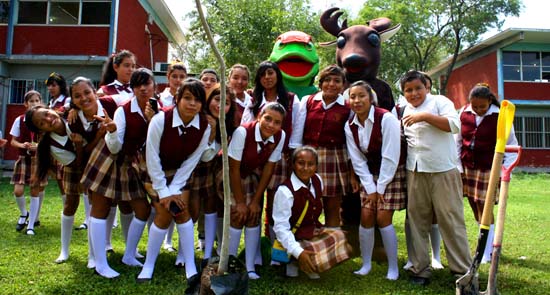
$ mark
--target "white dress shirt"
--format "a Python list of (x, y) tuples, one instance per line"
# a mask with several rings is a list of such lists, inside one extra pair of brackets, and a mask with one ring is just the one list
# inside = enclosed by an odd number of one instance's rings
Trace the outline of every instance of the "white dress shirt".
[[(296, 240), (294, 235), (291, 230), (291, 226), (289, 221), (292, 214), (292, 210), (294, 199), (292, 192), (284, 185), (280, 185), (277, 190), (274, 197), (273, 210), (274, 230), (277, 239), (289, 253), (297, 259), (304, 250)], [(308, 188), (293, 172), (291, 175), (290, 180), (294, 191), (296, 191), (303, 187)], [(311, 185), (309, 189), (315, 198), (317, 198), (313, 185)], [(323, 184), (320, 175), (316, 174), (312, 177), (317, 177), (321, 182), (321, 192), (323, 188)]]
[[(289, 140), (289, 146), (294, 149), (303, 145), (303, 135), (307, 113), (307, 103), (309, 96), (305, 96), (301, 99), (298, 115), (294, 122), (293, 127), (292, 135)], [(323, 91), (314, 94), (313, 100), (321, 101), (324, 109), (327, 110), (337, 104), (345, 107), (345, 100), (343, 96), (339, 94), (336, 100), (330, 104), (326, 105), (323, 99)], [(350, 111), (350, 119), (352, 113)]]
[(172, 95), (170, 91), (170, 87), (166, 87), (162, 93), (160, 93), (160, 100), (164, 108), (165, 107), (169, 107), (175, 104), (174, 100), (174, 96)]
[[(118, 106), (122, 105), (129, 100), (134, 96), (133, 90), (129, 85), (128, 88), (130, 92), (123, 91), (121, 92), (117, 90), (118, 94), (114, 94), (110, 95), (116, 103)], [(124, 84), (119, 81), (115, 79), (112, 83), (108, 84), (107, 86), (118, 86), (123, 86)], [(98, 93), (103, 93), (101, 87), (98, 91)]]
[[(61, 94), (55, 99), (50, 100), (49, 104), (49, 108), (53, 108), (53, 107), (57, 102), (61, 102), (65, 99), (65, 95)], [(63, 105), (63, 106), (65, 109), (69, 109), (70, 107), (71, 98), (69, 97), (67, 97)]]
[[(495, 105), (491, 104), (489, 108), (486, 113), (482, 116), (478, 116), (473, 110), (470, 104), (465, 108), (463, 108), (459, 114), (459, 119), (462, 112), (469, 112), (475, 115), (476, 126), (479, 126), (485, 117), (495, 113), (499, 113), (500, 108)], [(504, 153), (503, 165), (508, 168), (517, 158), (517, 153)], [(515, 135), (514, 127), (512, 126), (506, 145), (510, 145), (515, 146), (519, 145), (518, 141)], [(462, 143), (462, 136), (460, 131), (455, 136), (458, 156), (460, 160), (461, 155)], [(458, 168), (461, 173), (463, 173), (463, 166), (461, 161), (458, 161)], [(495, 129), (495, 134), (497, 131)]]
[[(296, 125), (299, 116), (300, 108), (300, 101), (296, 95), (294, 95), (292, 107), (292, 133), (289, 140), (289, 148), (293, 149), (298, 147), (292, 142), (296, 142), (295, 135), (294, 131), (298, 125)], [(251, 100), (250, 99), (244, 110), (241, 120), (241, 124), (254, 121), (257, 119), (253, 116), (253, 112)], [(260, 105), (260, 111), (267, 102), (265, 98), (265, 92), (262, 96), (262, 101)], [(276, 101), (280, 100), (277, 96)]]
[(460, 131), (460, 124), (457, 111), (455, 110), (452, 102), (446, 96), (427, 94), (425, 100), (417, 108), (408, 103), (404, 111), (403, 117), (413, 114), (424, 112), (447, 118), (451, 132), (446, 132), (426, 122), (422, 122), (416, 123), (410, 126), (404, 126), (404, 132), (408, 146), (407, 164), (406, 169), (410, 171), (426, 172), (430, 173), (443, 172), (451, 170), (457, 167), (458, 161), (455, 141), (453, 135)]
[(348, 151), (355, 173), (359, 178), (362, 185), (368, 194), (377, 192), (383, 195), (387, 186), (393, 179), (399, 163), (400, 155), (400, 127), (399, 122), (394, 115), (388, 112), (384, 114), (381, 123), (382, 142), (381, 153), (382, 158), (379, 176), (377, 182), (374, 181), (373, 175), (368, 167), (367, 159), (363, 152), (367, 152), (370, 140), (374, 122), (374, 107), (371, 107), (367, 118), (364, 122), (364, 127), (359, 121), (357, 115), (354, 116), (352, 123), (358, 126), (358, 136), (360, 149), (357, 147), (351, 130), (349, 124), (345, 124), (346, 143)]
[[(233, 159), (237, 161), (241, 161), (244, 149), (246, 137), (246, 129), (240, 125), (234, 132), (232, 136), (231, 141), (228, 147), (228, 156)], [(281, 138), (278, 144), (270, 156), (268, 160), (270, 162), (278, 162), (281, 158), (281, 154), (285, 139), (285, 134), (284, 130), (280, 130), (282, 131)], [(259, 143), (262, 142), (265, 144), (275, 142), (274, 136), (271, 136), (264, 141), (261, 136), (259, 122), (255, 127), (255, 140), (257, 143), (257, 152), (261, 152), (261, 147)]]
[[(9, 134), (13, 136), (14, 137), (19, 137), (20, 135), (20, 127), (22, 122), (20, 122), (21, 120), (19, 119), (22, 119), (18, 116), (14, 121), (13, 123)], [(26, 117), (23, 117), (23, 121), (24, 123), (24, 118)], [(2, 138), (1, 135), (0, 138)]]
[(245, 91), (244, 92), (244, 101), (242, 101), (238, 98), (236, 96), (235, 101), (236, 103), (243, 108), (247, 109), (246, 108), (248, 104), (249, 105), (250, 102), (252, 97)]
[[(119, 107), (115, 112), (113, 120), (115, 123), (117, 128), (115, 132), (107, 132), (105, 136), (105, 141), (107, 146), (109, 150), (112, 154), (117, 154), (121, 149), (124, 142), (125, 131), (126, 127), (126, 122), (125, 115), (123, 107)], [(133, 113), (138, 113), (143, 119), (146, 123), (146, 120), (138, 104), (136, 96), (131, 99), (131, 106), (130, 111)]]
[[(59, 162), (63, 165), (68, 165), (72, 163), (76, 158), (76, 154), (72, 152), (60, 148), (50, 144), (50, 154)], [(52, 140), (54, 140), (60, 144), (61, 146), (65, 146), (69, 140), (69, 136), (70, 136), (72, 132), (69, 128), (68, 123), (63, 120), (65, 124), (67, 134), (63, 136), (59, 135), (54, 132), (50, 132), (50, 136)]]
[[(82, 123), (84, 130), (89, 131), (91, 130), (92, 121), (89, 122), (85, 116), (82, 110), (78, 110), (78, 116), (80, 119)], [(98, 98), (97, 100), (97, 105), (98, 105), (97, 109), (96, 116), (100, 117), (104, 117), (105, 116), (103, 110), (104, 109), (100, 100)]]
[[(162, 135), (164, 131), (165, 113), (160, 111), (152, 119), (149, 125), (146, 144), (146, 161), (148, 173), (152, 181), (153, 188), (158, 194), (160, 199), (175, 195), (181, 194), (184, 187), (200, 159), (202, 154), (207, 146), (211, 130), (210, 125), (208, 125), (197, 148), (180, 166), (177, 170), (170, 184), (167, 184), (166, 176), (161, 163), (160, 154), (160, 144)], [(193, 118), (189, 124), (185, 125), (181, 119), (176, 107), (173, 111), (172, 127), (177, 127), (182, 126), (185, 128), (193, 128), (200, 129), (200, 119), (198, 114)], [(182, 131), (178, 128), (180, 136)]]

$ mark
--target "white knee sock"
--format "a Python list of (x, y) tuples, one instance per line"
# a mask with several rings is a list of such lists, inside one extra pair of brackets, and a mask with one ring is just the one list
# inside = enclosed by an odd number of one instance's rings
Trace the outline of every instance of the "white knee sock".
[(374, 227), (366, 228), (360, 225), (359, 228), (359, 237), (361, 253), (363, 263), (362, 267), (358, 270), (353, 273), (361, 275), (366, 275), (370, 272), (371, 268), (372, 253), (374, 245)]
[(205, 214), (204, 220), (205, 234), (205, 249), (203, 259), (207, 259), (211, 258), (212, 251), (215, 237), (216, 233), (217, 219), (217, 213), (211, 213), (209, 214)]
[[(246, 267), (248, 272), (255, 272), (255, 264), (254, 264), (258, 246), (259, 242), (259, 238), (260, 226), (254, 227), (245, 227), (245, 246), (246, 250), (245, 253), (245, 257)], [(249, 277), (250, 279), (250, 274)]]
[(92, 224), (91, 223), (91, 219), (90, 221), (91, 216), (89, 216), (88, 223), (87, 235), (88, 239), (88, 259), (87, 268), (91, 269), (95, 268), (95, 256), (93, 250), (91, 231)]
[(39, 221), (40, 219), (40, 214), (44, 198), (44, 191), (42, 191), (38, 193), (39, 202), (39, 206), (37, 215), (36, 220)]
[(262, 255), (261, 250), (261, 225), (259, 225), (258, 228), (259, 228), (258, 233), (258, 243), (256, 249), (256, 254), (254, 258), (254, 264), (256, 265), (260, 265), (260, 267), (263, 263)]
[(83, 198), (85, 213), (85, 219), (84, 224), (89, 225), (89, 220), (91, 207), (89, 202), (89, 198), (87, 194), (83, 194)]
[(481, 262), (482, 263), (489, 263), (491, 260), (491, 256), (493, 248), (494, 230), (494, 224), (491, 224), (490, 227), (487, 240), (486, 245), (483, 256)]
[(397, 239), (396, 235), (395, 230), (392, 224), (383, 228), (379, 228), (384, 246), (387, 255), (388, 263), (388, 270), (386, 278), (390, 280), (397, 280), (399, 276), (399, 272), (397, 262)]
[(121, 213), (120, 215), (120, 219), (121, 229), (123, 237), (123, 239), (127, 244), (128, 238), (128, 233), (134, 218), (134, 213), (126, 214)]
[(116, 207), (111, 207), (108, 216), (106, 220), (106, 241), (105, 246), (106, 246), (105, 250), (113, 249), (112, 248), (111, 242), (112, 236), (112, 230), (113, 226), (116, 216)]
[(143, 266), (142, 270), (138, 276), (138, 278), (152, 278), (153, 273), (156, 260), (158, 256), (162, 242), (162, 240), (166, 233), (166, 229), (160, 229), (153, 223), (150, 227), (147, 248), (147, 253), (145, 262)]
[(61, 222), (61, 251), (59, 256), (56, 260), (56, 263), (61, 263), (67, 260), (69, 256), (69, 247), (72, 235), (72, 229), (74, 222), (74, 216), (67, 216), (62, 213)]
[(440, 236), (438, 224), (432, 224), (431, 230), (430, 233), (430, 239), (432, 251), (432, 262), (431, 264), (433, 269), (443, 269), (443, 267), (441, 263), (440, 252), (441, 237)]
[(175, 224), (176, 223), (172, 220), (167, 230), (167, 232), (164, 241), (164, 248), (167, 249), (173, 246), (172, 243), (173, 235)]
[(154, 207), (152, 205), (151, 207), (151, 211), (148, 219), (147, 222), (148, 229), (150, 230), (151, 227), (153, 222), (156, 215), (156, 211)]
[[(137, 246), (139, 242), (146, 224), (146, 221), (142, 221), (135, 217), (133, 217), (130, 224), (127, 237), (126, 243), (126, 247), (124, 255), (122, 259), (123, 263), (130, 266), (142, 266), (142, 263), (136, 259), (135, 255)], [(124, 214), (121, 214), (121, 227), (124, 223), (122, 222)]]
[(29, 221), (27, 227), (27, 229), (34, 229), (34, 223), (38, 214), (39, 207), (39, 203), (40, 201), (38, 197), (32, 197), (31, 195), (30, 202), (30, 214)]
[(191, 219), (186, 222), (181, 224), (177, 224), (177, 228), (180, 242), (180, 246), (182, 249), (185, 261), (186, 278), (189, 278), (198, 273), (197, 272), (194, 256), (194, 227), (192, 219)]
[(119, 273), (113, 270), (108, 264), (105, 250), (106, 236), (106, 229), (107, 225), (106, 220), (92, 217), (90, 219), (91, 229), (91, 233), (93, 250), (95, 258), (95, 269), (97, 273), (104, 277), (109, 278), (113, 278), (119, 276)]
[(237, 256), (237, 253), (240, 242), (241, 237), (242, 229), (236, 229), (230, 226), (229, 233), (229, 255)]
[[(24, 195), (23, 195), (20, 197), (18, 197), (14, 195), (18, 207), (20, 211), (20, 216), (27, 216), (28, 212), (26, 208), (26, 200)], [(22, 218), (22, 221), (21, 219), (17, 222), (20, 224), (24, 223), (26, 218)]]

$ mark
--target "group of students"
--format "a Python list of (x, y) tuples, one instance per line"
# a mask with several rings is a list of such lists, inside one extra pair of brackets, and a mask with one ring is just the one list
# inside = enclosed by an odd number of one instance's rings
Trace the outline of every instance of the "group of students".
[[(340, 204), (344, 195), (359, 193), (361, 197), (360, 246), (363, 264), (356, 274), (367, 275), (371, 268), (375, 225), (379, 228), (388, 260), (387, 280), (398, 280), (397, 237), (392, 222), (394, 211), (407, 208), (407, 242), (412, 283), (427, 284), (431, 271), (428, 246), (433, 220), (437, 220), (445, 246), (451, 273), (462, 274), (467, 271), (471, 261), (463, 213), (463, 195), (468, 197), (477, 218), (482, 211), (490, 161), (496, 137), (498, 102), (487, 85), (476, 85), (470, 95), (470, 104), (458, 114), (449, 98), (429, 93), (429, 77), (418, 71), (407, 72), (401, 79), (401, 87), (406, 101), (390, 111), (377, 107), (376, 94), (366, 82), (359, 81), (347, 86), (344, 70), (335, 65), (328, 66), (319, 73), (319, 92), (300, 98), (284, 88), (281, 71), (275, 63), (264, 61), (259, 65), (252, 90), (247, 90), (250, 76), (247, 66), (236, 64), (230, 70), (226, 105), (222, 106), (218, 73), (209, 69), (203, 71), (199, 79), (187, 78), (187, 70), (181, 62), (172, 63), (167, 71), (168, 86), (160, 95), (156, 95), (156, 83), (151, 70), (136, 67), (135, 56), (126, 49), (111, 56), (104, 67), (101, 87), (97, 92), (90, 78), (78, 77), (73, 80), (68, 91), (62, 75), (53, 73), (52, 83), (59, 93), (53, 94), (49, 107), (42, 106), (39, 92), (31, 91), (25, 95), (26, 113), (17, 118), (11, 131), (12, 143), (20, 152), (13, 174), (14, 193), (21, 215), (17, 223), (17, 231), (27, 227), (26, 234), (33, 234), (40, 207), (40, 193), (46, 184), (48, 170), (55, 173), (64, 197), (64, 207), (61, 222), (61, 251), (56, 263), (68, 260), (72, 229), (81, 194), (89, 195), (87, 221), (89, 245), (88, 266), (103, 277), (114, 278), (120, 274), (109, 266), (106, 253), (110, 248), (110, 235), (117, 205), (126, 247), (122, 260), (123, 264), (143, 268), (136, 279), (141, 282), (152, 280), (156, 258), (164, 241), (166, 249), (172, 249), (172, 231), (175, 226), (179, 234), (176, 265), (185, 267), (189, 287), (194, 288), (200, 280), (195, 262), (194, 223), (202, 214), (204, 245), (203, 266), (212, 256), (216, 236), (220, 246), (224, 197), (230, 197), (232, 202), (229, 235), (229, 254), (236, 256), (244, 227), (245, 263), (249, 279), (259, 279), (255, 266), (261, 263), (260, 239), (264, 206), (266, 234), (273, 242), (276, 238), (293, 258), (285, 267), (287, 276), (298, 276), (299, 268), (311, 278), (348, 257), (345, 238), (340, 228)], [(225, 129), (231, 140), (228, 149), (231, 196), (223, 195), (219, 109), (225, 112)], [(143, 264), (137, 246), (148, 223), (147, 255)], [(31, 187), (30, 213), (26, 211), (23, 189), (26, 184)], [(325, 218), (324, 225), (318, 220), (322, 212)], [(328, 240), (333, 248), (326, 254)]]

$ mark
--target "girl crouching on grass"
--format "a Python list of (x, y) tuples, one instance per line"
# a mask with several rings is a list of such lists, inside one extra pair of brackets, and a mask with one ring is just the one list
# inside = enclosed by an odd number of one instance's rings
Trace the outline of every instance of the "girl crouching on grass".
[(138, 277), (139, 282), (151, 280), (153, 274), (155, 262), (168, 227), (173, 219), (175, 221), (185, 261), (186, 279), (191, 290), (201, 281), (194, 262), (194, 226), (189, 211), (189, 192), (188, 181), (208, 144), (211, 129), (203, 110), (205, 104), (205, 94), (204, 89), (200, 81), (196, 79), (186, 79), (175, 95), (175, 106), (166, 109), (153, 118), (148, 131), (146, 153), (148, 172), (152, 180), (153, 188), (159, 196), (153, 198), (152, 204), (156, 211), (154, 221), (150, 228), (149, 235), (146, 260), (142, 270)]
[(286, 276), (293, 277), (298, 277), (298, 267), (312, 279), (318, 279), (320, 273), (349, 258), (349, 252), (344, 233), (337, 229), (322, 229), (322, 225), (319, 221), (319, 217), (323, 210), (322, 194), (323, 184), (321, 177), (316, 173), (318, 162), (318, 155), (315, 149), (309, 146), (303, 146), (294, 150), (291, 159), (291, 163), (293, 171), (291, 175), (278, 189), (275, 194), (273, 210), (274, 231), (278, 240), (292, 257), (291, 262), (286, 267)]
[[(37, 162), (36, 151), (38, 139), (38, 132), (34, 132), (27, 128), (25, 115), (23, 114), (16, 118), (10, 131), (12, 137), (11, 146), (18, 149), (19, 157), (15, 163), (12, 177), (10, 183), (14, 185), (14, 194), (16, 202), (20, 211), (20, 216), (16, 226), (17, 231), (22, 231), (30, 217), (30, 220), (26, 233), (29, 235), (34, 235), (34, 224), (39, 213), (40, 205), (39, 193), (44, 191), (44, 189), (47, 184), (47, 177), (40, 178), (39, 183), (32, 183), (32, 179), (37, 167)], [(32, 90), (24, 94), (24, 105), (28, 110), (42, 103), (40, 93), (36, 91)], [(30, 187), (30, 212), (26, 210), (26, 201), (24, 195), (25, 184)]]

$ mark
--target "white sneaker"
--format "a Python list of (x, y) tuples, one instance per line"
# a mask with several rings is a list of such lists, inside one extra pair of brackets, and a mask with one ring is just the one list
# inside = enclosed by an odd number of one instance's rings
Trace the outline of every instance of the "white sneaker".
[(297, 277), (299, 276), (298, 271), (298, 267), (296, 263), (294, 262), (286, 265), (286, 276), (289, 277)]
[(407, 262), (403, 267), (404, 270), (410, 270), (408, 269), (412, 268), (413, 265), (411, 261), (409, 259)]

